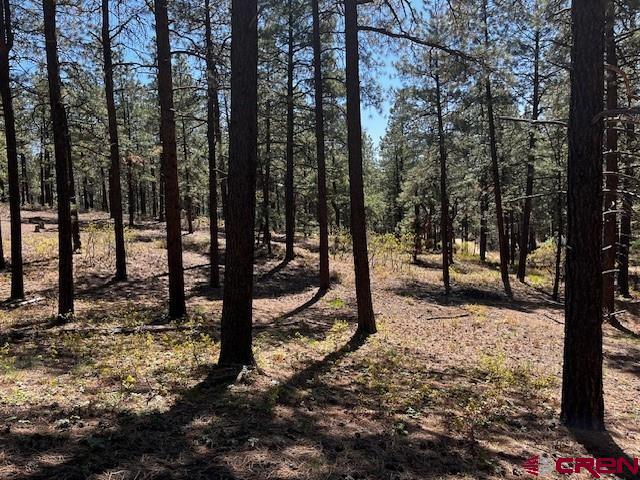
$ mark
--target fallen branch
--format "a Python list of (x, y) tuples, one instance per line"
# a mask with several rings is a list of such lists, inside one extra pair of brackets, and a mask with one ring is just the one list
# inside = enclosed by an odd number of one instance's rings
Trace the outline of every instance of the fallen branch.
[(559, 324), (564, 324), (564, 321), (561, 320), (549, 314), (543, 312), (543, 316), (554, 321), (555, 322)]
[(184, 325), (145, 325), (134, 327), (115, 327), (111, 328), (99, 327), (77, 328), (72, 325), (63, 327), (55, 329), (45, 328), (12, 329), (0, 334), (0, 344), (10, 341), (21, 340), (25, 338), (38, 338), (59, 335), (62, 333), (87, 334), (108, 335), (115, 335), (119, 334), (128, 335), (147, 332), (152, 333), (173, 332), (190, 331), (194, 334), (205, 330), (204, 328)]
[(422, 316), (418, 319), (425, 320), (436, 320), (453, 319), (457, 319), (461, 318), (470, 317), (470, 313), (465, 313), (461, 314), (448, 316), (443, 316), (425, 317)]
[(2, 302), (2, 308), (13, 309), (33, 304), (38, 303), (44, 301), (44, 297), (37, 297), (22, 299), (14, 300)]

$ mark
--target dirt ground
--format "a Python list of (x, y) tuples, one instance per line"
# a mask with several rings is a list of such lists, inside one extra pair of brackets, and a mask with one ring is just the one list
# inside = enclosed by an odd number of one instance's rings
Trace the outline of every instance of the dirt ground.
[[(257, 370), (238, 373), (216, 368), (222, 293), (207, 287), (208, 241), (205, 222), (195, 234), (183, 236), (188, 319), (171, 323), (165, 316), (167, 284), (164, 232), (157, 222), (144, 222), (126, 231), (129, 281), (116, 284), (110, 281), (115, 257), (110, 224), (105, 215), (82, 214), (82, 251), (75, 256), (76, 316), (72, 323), (53, 327), (57, 290), (57, 233), (54, 212), (27, 211), (24, 216), (25, 283), (31, 303), (15, 308), (5, 304), (0, 309), (0, 477), (4, 480), (283, 479), (505, 479), (529, 477), (521, 465), (529, 457), (640, 456), (640, 301), (633, 299), (619, 305), (628, 312), (619, 316), (626, 331), (605, 325), (605, 391), (607, 432), (595, 435), (569, 431), (558, 423), (563, 339), (563, 306), (549, 299), (549, 272), (537, 272), (535, 285), (520, 285), (513, 277), (514, 301), (502, 295), (496, 263), (481, 264), (474, 256), (460, 252), (452, 271), (453, 295), (443, 296), (437, 254), (421, 255), (418, 264), (411, 264), (409, 255), (372, 243), (372, 283), (379, 333), (361, 344), (350, 340), (355, 328), (355, 303), (351, 257), (338, 247), (330, 257), (335, 286), (324, 294), (317, 293), (317, 258), (314, 240), (299, 239), (296, 261), (282, 265), (280, 244), (275, 244), (273, 257), (258, 250), (254, 308)], [(9, 273), (0, 271), (0, 299), (9, 296)], [(2, 221), (5, 254), (9, 256), (9, 223)], [(44, 220), (45, 230), (36, 234), (30, 217)]]

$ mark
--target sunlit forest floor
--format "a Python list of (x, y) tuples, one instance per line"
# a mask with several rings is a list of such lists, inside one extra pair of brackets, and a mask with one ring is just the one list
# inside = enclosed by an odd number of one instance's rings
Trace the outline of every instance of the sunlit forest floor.
[[(351, 257), (339, 248), (331, 258), (335, 286), (323, 295), (317, 293), (315, 241), (300, 238), (296, 261), (282, 266), (282, 245), (276, 242), (273, 257), (259, 249), (256, 267), (254, 346), (258, 370), (239, 373), (216, 369), (222, 293), (208, 288), (208, 227), (202, 223), (195, 234), (183, 236), (189, 318), (175, 323), (165, 319), (167, 283), (164, 232), (158, 222), (144, 222), (126, 232), (130, 280), (119, 285), (110, 282), (114, 257), (109, 221), (101, 215), (82, 215), (83, 249), (75, 258), (77, 314), (73, 322), (60, 327), (49, 324), (56, 307), (57, 235), (54, 212), (30, 212), (24, 214), (25, 269), (30, 302), (16, 309), (4, 304), (0, 310), (0, 479), (303, 479), (354, 480), (358, 479), (515, 478), (526, 476), (521, 463), (530, 457), (640, 456), (640, 336), (640, 322), (635, 313), (640, 301), (633, 299), (619, 305), (630, 312), (619, 317), (627, 332), (605, 325), (605, 385), (608, 432), (593, 436), (567, 430), (558, 423), (563, 335), (563, 306), (550, 300), (551, 273), (543, 268), (533, 273), (533, 285), (521, 285), (513, 278), (515, 300), (508, 300), (502, 293), (496, 262), (483, 265), (473, 255), (459, 253), (452, 271), (453, 295), (443, 296), (438, 254), (421, 255), (418, 264), (410, 264), (410, 255), (372, 246), (374, 304), (380, 332), (362, 344), (349, 341), (355, 329), (355, 302)], [(9, 274), (0, 272), (0, 299), (9, 296)], [(42, 217), (46, 230), (36, 234), (29, 217)], [(2, 223), (7, 256), (9, 224)]]

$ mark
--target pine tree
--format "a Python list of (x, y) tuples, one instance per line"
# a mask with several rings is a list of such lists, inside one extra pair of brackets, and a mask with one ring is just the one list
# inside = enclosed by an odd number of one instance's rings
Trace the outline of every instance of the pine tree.
[(250, 365), (254, 363), (252, 348), (252, 309), (256, 170), (257, 164), (257, 57), (258, 50), (257, 27), (257, 0), (232, 0), (231, 81), (231, 113), (226, 234), (226, 252), (225, 281), (221, 327), (221, 348), (219, 362), (221, 366)]
[(56, 27), (56, 5), (54, 0), (43, 0), (44, 26), (45, 43), (50, 102), (54, 139), (58, 216), (59, 266), (59, 290), (58, 319), (65, 322), (74, 311), (73, 258), (73, 249), (72, 240), (73, 232), (71, 214), (72, 188), (69, 174), (71, 170), (71, 152), (66, 110), (62, 102)]
[[(110, 144), (110, 163), (109, 184), (111, 214), (114, 220), (116, 263), (115, 280), (120, 281), (126, 280), (127, 276), (122, 204), (120, 161), (120, 153), (118, 133), (117, 115), (114, 96), (113, 66), (111, 48), (111, 35), (109, 15), (109, 0), (102, 0), (102, 32), (103, 66), (104, 72), (108, 122), (108, 129)], [(105, 199), (105, 188), (103, 179), (103, 202)]]
[(156, 25), (156, 40), (158, 64), (158, 92), (161, 116), (160, 135), (162, 146), (165, 194), (165, 206), (167, 237), (167, 245), (169, 276), (169, 313), (171, 318), (180, 318), (186, 314), (184, 287), (184, 276), (182, 258), (182, 242), (180, 212), (180, 198), (178, 182), (178, 174), (175, 113), (173, 98), (173, 86), (170, 43), (169, 36), (169, 22), (167, 8), (167, 0), (154, 0), (154, 10)]
[(328, 221), (326, 175), (325, 142), (324, 109), (323, 105), (324, 95), (322, 69), (322, 50), (320, 24), (319, 0), (312, 0), (313, 32), (314, 76), (315, 98), (315, 130), (316, 140), (318, 207), (319, 241), (320, 283), (320, 289), (325, 290), (329, 288), (330, 284), (328, 238)]
[[(24, 297), (24, 290), (21, 223), (17, 144), (15, 124), (15, 120), (11, 84), (9, 55), (13, 45), (13, 36), (10, 4), (8, 0), (1, 0), (0, 5), (0, 92), (4, 116), (4, 124), (6, 143), (9, 191), (11, 226), (11, 299), (16, 300)], [(27, 173), (23, 153), (23, 174)], [(23, 183), (23, 195), (27, 194)], [(0, 252), (0, 257), (4, 256)]]
[(365, 336), (376, 333), (376, 325), (372, 302), (370, 280), (367, 241), (365, 205), (364, 200), (361, 115), (360, 108), (360, 86), (357, 0), (344, 0), (345, 20), (346, 80), (347, 106), (348, 153), (349, 159), (349, 179), (351, 206), (351, 231), (355, 271), (356, 293), (358, 308), (358, 334)]
[(571, 53), (571, 97), (569, 121), (568, 197), (568, 226), (566, 271), (564, 359), (561, 416), (563, 423), (570, 427), (600, 430), (604, 427), (604, 409), (602, 375), (602, 254), (602, 155), (603, 123), (593, 121), (602, 112), (604, 95), (605, 3), (599, 0), (583, 0), (574, 2), (571, 13), (574, 44)]

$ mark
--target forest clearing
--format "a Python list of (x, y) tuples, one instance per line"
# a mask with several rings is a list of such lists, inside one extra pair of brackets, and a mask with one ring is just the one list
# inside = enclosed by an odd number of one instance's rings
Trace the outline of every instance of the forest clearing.
[[(163, 479), (265, 479), (270, 478), (341, 479), (519, 478), (526, 475), (521, 464), (532, 455), (555, 457), (598, 456), (598, 449), (615, 449), (637, 457), (640, 443), (639, 339), (607, 325), (604, 331), (604, 371), (608, 432), (577, 436), (558, 422), (563, 332), (562, 306), (550, 300), (551, 269), (540, 268), (534, 285), (515, 284), (514, 300), (503, 295), (494, 253), (484, 266), (476, 256), (459, 251), (452, 269), (452, 295), (443, 295), (437, 254), (425, 252), (414, 265), (410, 253), (385, 246), (373, 251), (372, 286), (379, 333), (364, 344), (349, 343), (356, 328), (352, 265), (349, 253), (331, 252), (333, 287), (322, 295), (317, 292), (317, 239), (300, 240), (295, 261), (281, 267), (282, 243), (274, 243), (274, 255), (258, 252), (256, 270), (254, 345), (257, 369), (240, 374), (215, 368), (219, 351), (220, 292), (207, 287), (208, 238), (204, 226), (183, 238), (188, 317), (179, 321), (168, 320), (163, 299), (167, 285), (165, 238), (157, 222), (145, 222), (126, 232), (130, 279), (124, 283), (109, 282), (114, 252), (105, 214), (88, 215), (82, 226), (85, 248), (75, 257), (77, 285), (75, 322), (51, 327), (48, 323), (55, 309), (55, 216), (50, 212), (24, 212), (25, 277), (39, 300), (24, 307), (0, 311), (2, 346), (0, 479)], [(624, 326), (640, 332), (640, 321), (635, 314), (624, 315)], [(45, 220), (45, 230), (33, 234), (32, 215)], [(623, 307), (632, 313), (640, 304), (637, 292)], [(0, 295), (7, 297), (8, 275), (3, 272)]]

